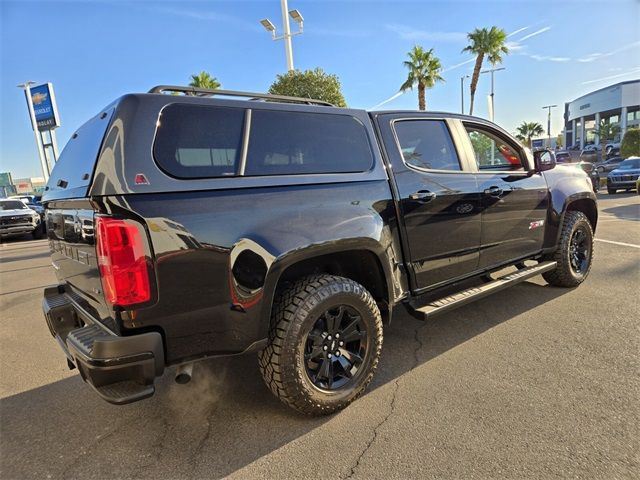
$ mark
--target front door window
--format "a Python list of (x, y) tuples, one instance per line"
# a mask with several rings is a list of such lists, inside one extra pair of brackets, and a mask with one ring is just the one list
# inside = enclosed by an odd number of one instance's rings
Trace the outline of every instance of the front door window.
[(523, 170), (523, 162), (517, 150), (508, 143), (496, 135), (472, 126), (466, 126), (473, 148), (477, 165), (479, 170), (493, 170), (504, 171)]

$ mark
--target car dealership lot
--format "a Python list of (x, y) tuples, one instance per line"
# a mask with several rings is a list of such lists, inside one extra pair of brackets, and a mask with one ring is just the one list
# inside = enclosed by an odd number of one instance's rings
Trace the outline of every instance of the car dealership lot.
[(640, 476), (640, 344), (638, 290), (640, 283), (640, 198), (635, 193), (600, 196), (600, 215), (593, 271), (585, 284), (574, 290), (551, 288), (539, 277), (425, 323), (399, 312), (385, 332), (385, 345), (379, 369), (366, 395), (342, 412), (326, 418), (304, 418), (279, 403), (263, 384), (253, 355), (207, 361), (196, 366), (193, 382), (185, 386), (175, 385), (171, 369), (158, 383), (155, 397), (119, 408), (103, 402), (82, 382), (76, 371), (68, 371), (64, 356), (49, 333), (40, 310), (42, 287), (56, 282), (45, 241), (17, 240), (0, 244), (0, 443), (1, 478), (215, 478), (230, 475), (240, 478), (324, 478), (475, 477), (479, 478), (564, 477), (631, 478)]

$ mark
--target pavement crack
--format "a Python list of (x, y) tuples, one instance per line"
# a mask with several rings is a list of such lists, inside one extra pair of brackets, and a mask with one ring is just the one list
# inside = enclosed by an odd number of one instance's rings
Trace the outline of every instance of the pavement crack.
[[(362, 460), (377, 439), (379, 430), (389, 419), (395, 412), (397, 396), (398, 396), (400, 378), (397, 378), (394, 382), (394, 389), (389, 407), (389, 411), (385, 417), (374, 427), (373, 434), (368, 443), (358, 456), (355, 463), (347, 476), (341, 476), (341, 480), (346, 480), (352, 478), (355, 474), (360, 465)], [(423, 322), (414, 329), (414, 339), (417, 345), (413, 352), (414, 360), (414, 364), (409, 371), (415, 369), (419, 364), (418, 352), (424, 347), (423, 343), (419, 336), (420, 331), (427, 325), (426, 322)]]
[(368, 443), (358, 456), (355, 463), (351, 468), (349, 474), (341, 477), (344, 480), (352, 478), (356, 471), (358, 469), (363, 458), (367, 452), (375, 442), (378, 436), (378, 433), (380, 429), (388, 420), (395, 411), (395, 407), (399, 386), (399, 379), (394, 380), (394, 388), (389, 408), (389, 411), (385, 417), (374, 427), (373, 434)]
[(198, 458), (204, 447), (209, 440), (211, 435), (213, 423), (215, 423), (211, 421), (211, 417), (215, 409), (212, 409), (207, 416), (207, 428), (205, 433), (198, 443), (196, 447), (192, 456), (192, 463), (194, 466)]
[(414, 339), (418, 346), (414, 350), (413, 355), (414, 353), (414, 364), (411, 370), (415, 369), (419, 365), (420, 361), (418, 355), (419, 351), (424, 347), (423, 343), (419, 336), (420, 331), (427, 326), (427, 321), (422, 321), (422, 323), (415, 328), (414, 333)]

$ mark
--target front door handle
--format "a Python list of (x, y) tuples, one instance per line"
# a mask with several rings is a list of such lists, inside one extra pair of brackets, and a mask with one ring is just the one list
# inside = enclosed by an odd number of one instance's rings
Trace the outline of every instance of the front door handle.
[(414, 201), (418, 201), (419, 202), (424, 203), (428, 202), (432, 200), (437, 197), (436, 193), (428, 191), (429, 190), (421, 190), (416, 192), (409, 195), (409, 199)]
[(489, 188), (484, 190), (484, 194), (492, 196), (496, 197), (499, 197), (504, 193), (502, 188), (495, 186), (493, 186)]

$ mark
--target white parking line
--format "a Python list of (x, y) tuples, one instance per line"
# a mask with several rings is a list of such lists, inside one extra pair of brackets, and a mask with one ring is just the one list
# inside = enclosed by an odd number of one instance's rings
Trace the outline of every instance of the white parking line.
[(601, 239), (596, 237), (595, 241), (623, 246), (631, 247), (640, 249), (640, 245), (633, 244), (608, 240)]

